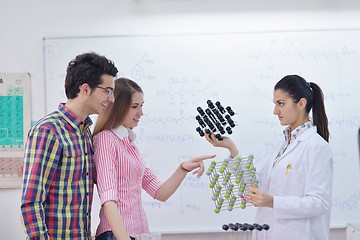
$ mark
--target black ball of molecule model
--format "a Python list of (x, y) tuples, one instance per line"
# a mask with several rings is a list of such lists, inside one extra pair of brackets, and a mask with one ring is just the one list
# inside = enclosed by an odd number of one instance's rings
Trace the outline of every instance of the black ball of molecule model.
[(222, 226), (223, 231), (224, 229), (226, 232), (229, 228), (229, 226), (225, 224)]
[(268, 228), (270, 228), (268, 224), (263, 224), (262, 226), (265, 231), (266, 229), (266, 231), (270, 229)]
[(246, 228), (246, 229), (251, 231), (254, 230), (254, 226), (250, 224), (246, 223), (243, 224), (244, 228)]
[(237, 231), (238, 229), (238, 227), (234, 224), (230, 223), (229, 226), (230, 229), (234, 231)]
[(270, 229), (268, 228), (270, 228), (268, 224), (264, 224), (262, 225), (255, 223), (252, 225), (256, 228), (255, 229), (259, 231), (266, 230), (266, 231)]

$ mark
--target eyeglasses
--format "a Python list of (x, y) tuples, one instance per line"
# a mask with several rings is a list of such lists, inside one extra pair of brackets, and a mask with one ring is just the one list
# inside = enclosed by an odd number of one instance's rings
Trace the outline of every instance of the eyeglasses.
[(106, 92), (107, 96), (110, 96), (114, 91), (115, 90), (109, 87), (107, 87), (105, 88), (100, 86), (96, 86), (96, 88), (98, 88), (102, 89)]

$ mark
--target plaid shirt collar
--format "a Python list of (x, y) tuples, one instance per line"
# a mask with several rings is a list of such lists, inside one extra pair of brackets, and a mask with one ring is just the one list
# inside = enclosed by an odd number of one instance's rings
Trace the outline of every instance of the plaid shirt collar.
[(69, 109), (65, 106), (65, 103), (60, 103), (58, 107), (59, 113), (72, 127), (77, 128), (77, 127), (81, 128), (82, 124), (84, 130), (91, 126), (93, 123), (90, 117), (88, 115), (84, 121), (83, 121), (78, 117)]

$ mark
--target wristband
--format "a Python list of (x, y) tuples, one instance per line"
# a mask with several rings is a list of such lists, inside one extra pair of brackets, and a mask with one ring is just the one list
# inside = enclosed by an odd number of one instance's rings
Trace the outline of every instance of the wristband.
[(185, 172), (189, 172), (191, 171), (183, 167), (183, 163), (180, 164), (180, 169), (184, 171)]

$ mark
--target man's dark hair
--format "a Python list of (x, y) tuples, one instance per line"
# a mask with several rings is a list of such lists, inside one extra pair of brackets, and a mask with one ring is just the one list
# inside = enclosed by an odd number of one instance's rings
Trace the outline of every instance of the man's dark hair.
[(109, 60), (105, 57), (92, 52), (79, 55), (68, 64), (67, 71), (65, 79), (65, 92), (68, 99), (76, 98), (79, 92), (79, 87), (85, 83), (86, 83), (93, 89), (98, 85), (102, 83), (101, 77), (105, 74), (115, 77), (118, 71), (113, 62)]

